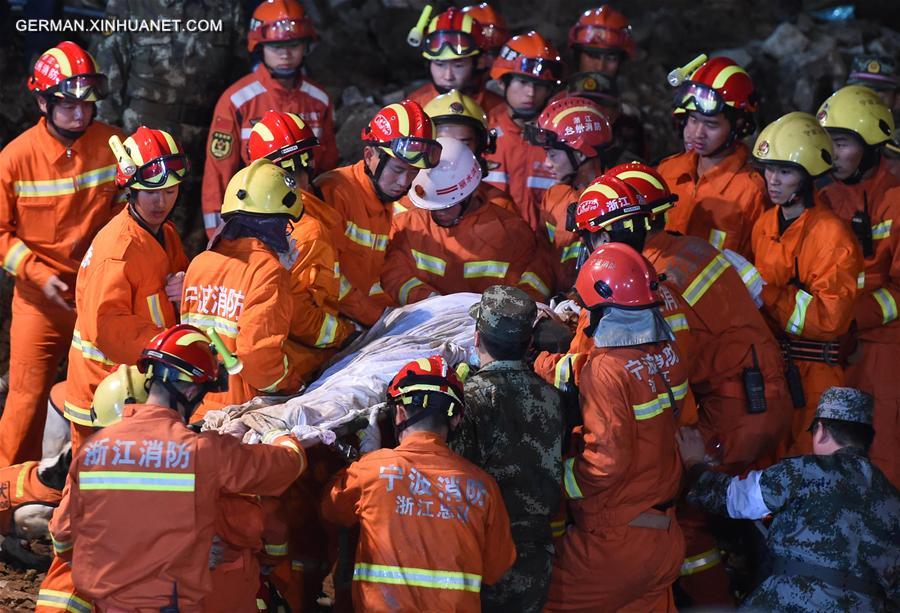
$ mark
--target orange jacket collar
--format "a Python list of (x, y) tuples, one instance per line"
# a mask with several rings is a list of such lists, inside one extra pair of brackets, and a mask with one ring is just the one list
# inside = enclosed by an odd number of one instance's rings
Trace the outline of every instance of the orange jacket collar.
[(300, 89), (303, 84), (303, 79), (302, 75), (298, 74), (294, 87), (290, 89), (284, 87), (280, 81), (274, 78), (264, 64), (261, 61), (258, 66), (253, 70), (262, 85), (267, 89), (271, 91), (276, 90), (284, 94)]
[[(731, 152), (717, 164), (703, 175), (703, 179), (710, 181), (721, 181), (723, 191), (734, 177), (747, 163), (749, 156), (749, 149), (741, 142), (737, 142)], [(680, 173), (675, 181), (680, 184), (688, 181), (696, 183), (700, 180), (697, 172), (698, 154), (693, 151), (682, 153)]]

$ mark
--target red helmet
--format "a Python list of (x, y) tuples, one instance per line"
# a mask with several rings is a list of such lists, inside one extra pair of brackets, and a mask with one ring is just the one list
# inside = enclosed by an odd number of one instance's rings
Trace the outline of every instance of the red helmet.
[(729, 107), (748, 114), (757, 111), (757, 98), (752, 80), (747, 72), (734, 61), (726, 57), (714, 57), (705, 62), (680, 86), (675, 95), (675, 112), (697, 111), (704, 115), (712, 116), (723, 112)]
[(609, 229), (615, 224), (638, 218), (646, 219), (649, 215), (636, 192), (621, 179), (605, 174), (594, 181), (583, 191), (579, 199), (575, 215), (576, 229), (593, 233)]
[(178, 184), (187, 176), (190, 170), (189, 162), (181, 147), (171, 134), (162, 130), (152, 129), (142, 125), (123, 142), (125, 151), (137, 170), (130, 176), (123, 172), (120, 164), (117, 168), (116, 183), (119, 187), (128, 187), (141, 190), (155, 190), (168, 188)]
[(259, 44), (307, 39), (316, 39), (316, 33), (312, 21), (305, 13), (303, 6), (295, 0), (265, 0), (254, 10), (250, 23), (248, 35), (248, 51), (253, 52)]
[(536, 31), (531, 32), (513, 37), (504, 45), (492, 66), (490, 73), (492, 79), (499, 80), (508, 75), (515, 75), (543, 81), (549, 81), (557, 84), (561, 81), (563, 74), (563, 64), (557, 50)]
[(209, 391), (225, 391), (227, 387), (227, 371), (219, 364), (211, 339), (197, 327), (185, 324), (179, 324), (163, 331), (153, 337), (143, 350), (137, 365), (139, 372), (148, 374), (148, 379), (175, 380), (194, 383), (204, 387)]
[(484, 50), (491, 52), (497, 52), (509, 38), (508, 30), (505, 22), (499, 14), (487, 3), (467, 6), (462, 9), (462, 13), (470, 15), (476, 20), (481, 29), (481, 36)]
[(481, 53), (484, 43), (481, 36), (481, 29), (475, 19), (470, 15), (465, 14), (456, 8), (451, 8), (432, 19), (422, 40), (422, 56), (429, 60), (446, 60), (473, 57)]
[(619, 165), (607, 171), (604, 175), (621, 179), (638, 194), (646, 211), (652, 215), (658, 215), (674, 207), (674, 203), (678, 200), (678, 196), (672, 193), (663, 177), (654, 168), (639, 162), (633, 162)]
[(95, 102), (108, 96), (108, 84), (107, 77), (99, 72), (96, 62), (89, 53), (73, 42), (65, 41), (41, 54), (35, 65), (33, 73), (28, 82), (28, 89), (35, 93), (88, 102)]
[(462, 413), (464, 406), (463, 401), (464, 395), (462, 382), (455, 371), (442, 356), (436, 355), (429, 358), (421, 358), (410, 362), (403, 366), (390, 383), (387, 390), (387, 395), (389, 402), (402, 405), (406, 405), (417, 402), (422, 405), (421, 397), (426, 394), (440, 394), (448, 400), (446, 407), (448, 419)]
[(575, 96), (564, 96), (549, 103), (538, 118), (537, 125), (525, 124), (525, 136), (531, 143), (546, 148), (567, 148), (577, 151), (589, 158), (598, 157), (613, 141), (613, 133), (609, 122), (598, 105), (589, 99)]
[(416, 101), (405, 100), (399, 103), (390, 104), (379, 111), (362, 131), (361, 137), (364, 143), (377, 146), (384, 152), (417, 168), (431, 168), (437, 165), (440, 160), (441, 146), (435, 139), (433, 122)]
[(264, 157), (290, 170), (295, 170), (298, 163), (304, 169), (311, 170), (313, 148), (318, 145), (318, 140), (310, 127), (297, 114), (268, 110), (253, 127), (248, 142), (248, 151), (251, 162)]
[(603, 5), (598, 8), (588, 10), (581, 14), (577, 22), (570, 30), (568, 40), (569, 46), (575, 49), (589, 48), (620, 51), (632, 57), (635, 51), (635, 44), (632, 37), (630, 23), (624, 15), (607, 5)]
[(575, 285), (576, 290), (584, 305), (589, 309), (604, 306), (614, 306), (633, 309), (647, 308), (660, 303), (658, 275), (648, 260), (630, 246), (620, 243), (609, 243), (600, 246), (589, 256), (580, 269)]

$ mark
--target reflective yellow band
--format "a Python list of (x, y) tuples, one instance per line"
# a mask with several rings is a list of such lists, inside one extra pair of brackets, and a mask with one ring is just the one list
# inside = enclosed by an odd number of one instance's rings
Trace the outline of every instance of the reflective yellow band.
[(677, 313), (664, 318), (669, 325), (673, 333), (689, 330), (689, 325), (684, 314)]
[(873, 296), (879, 305), (883, 315), (883, 324), (886, 324), (898, 318), (898, 311), (896, 302), (894, 298), (886, 288), (880, 288), (873, 292)]
[(393, 214), (395, 215), (405, 213), (408, 209), (404, 206), (398, 201), (394, 201), (393, 206)]
[(575, 357), (579, 354), (565, 354), (556, 364), (554, 375), (554, 386), (561, 390), (562, 385), (572, 380), (572, 376)]
[(446, 268), (446, 261), (438, 257), (429, 255), (414, 249), (411, 252), (416, 264), (416, 267), (420, 270), (441, 276), (444, 276)]
[(564, 263), (569, 260), (580, 258), (581, 253), (585, 248), (581, 242), (573, 242), (562, 249), (559, 262)]
[(742, 267), (738, 271), (744, 284), (749, 287), (755, 283), (763, 281), (762, 280), (757, 268), (748, 262)]
[(388, 235), (374, 233), (367, 229), (361, 228), (353, 222), (347, 221), (346, 224), (345, 235), (353, 242), (362, 246), (378, 251), (385, 251), (388, 243)]
[(786, 326), (786, 331), (793, 334), (800, 335), (803, 330), (808, 307), (813, 300), (813, 296), (800, 288), (796, 293), (796, 301), (795, 306)]
[(82, 353), (83, 357), (100, 363), (106, 365), (111, 366), (115, 365), (113, 361), (108, 360), (101, 350), (92, 343), (81, 338), (78, 330), (75, 330), (72, 337), (71, 346)]
[(340, 275), (339, 290), (339, 294), (338, 296), (339, 300), (343, 300), (350, 291), (352, 287), (348, 280), (344, 277), (346, 276)]
[(672, 387), (672, 392), (676, 400), (680, 401), (685, 399), (687, 395), (688, 389), (688, 382), (685, 380), (682, 384), (676, 385)]
[(334, 343), (338, 325), (338, 321), (336, 317), (330, 313), (326, 313), (317, 338), (315, 342), (315, 347), (324, 348)]
[(863, 271), (859, 273), (857, 280), (857, 288), (862, 290), (865, 286), (865, 272)]
[(556, 226), (548, 221), (549, 222), (545, 222), (545, 225), (547, 232), (548, 237), (551, 244), (554, 242), (555, 238)]
[(411, 278), (401, 286), (398, 297), (401, 305), (407, 305), (409, 298), (409, 293), (416, 287), (424, 285), (422, 281), (416, 278)]
[(564, 486), (566, 494), (570, 499), (581, 499), (584, 497), (575, 477), (574, 466), (575, 458), (567, 458), (564, 463)]
[(287, 555), (288, 551), (288, 545), (286, 541), (285, 543), (275, 544), (270, 544), (266, 543), (264, 546), (264, 550), (267, 555), (274, 556), (283, 556)]
[(159, 327), (167, 327), (162, 313), (160, 301), (158, 293), (147, 297), (148, 308), (152, 319), (155, 325)]
[(279, 385), (287, 376), (289, 372), (289, 363), (287, 355), (283, 355), (283, 373), (275, 382), (270, 385), (260, 389), (261, 392), (271, 393), (277, 391)]
[(64, 402), (63, 413), (65, 418), (77, 424), (87, 426), (93, 426), (93, 422), (90, 409), (85, 409), (66, 401)]
[[(660, 393), (654, 400), (632, 406), (636, 420), (641, 421), (650, 419), (663, 413), (666, 408), (672, 408), (671, 401), (668, 391)], [(682, 400), (686, 397), (688, 389), (687, 381), (671, 387), (671, 391), (676, 401)]]
[(694, 306), (699, 301), (712, 285), (730, 265), (726, 259), (721, 255), (717, 255), (700, 273), (688, 286), (683, 293), (683, 297), (690, 306)]
[(709, 236), (709, 242), (715, 247), (720, 250), (722, 250), (724, 245), (727, 234), (723, 231), (716, 229), (711, 229)]
[(557, 538), (563, 536), (566, 532), (566, 520), (558, 520), (556, 521), (551, 521), (550, 525), (551, 529), (552, 537)]
[(39, 463), (36, 461), (26, 461), (20, 465), (18, 475), (16, 481), (15, 494), (20, 499), (24, 497), (24, 487), (26, 478), (30, 471), (30, 467)]
[(433, 570), (421, 568), (393, 566), (363, 563), (356, 563), (354, 569), (353, 580), (397, 585), (401, 585), (436, 589), (457, 590), (479, 593), (481, 588), (481, 576), (477, 574), (454, 571)]
[(268, 607), (265, 601), (266, 600), (264, 600), (260, 598), (256, 598), (256, 604), (258, 611), (267, 611)]
[(93, 471), (89, 472), (79, 472), (79, 490), (118, 490), (141, 491), (190, 492), (195, 491), (195, 473), (138, 472), (121, 471)]
[(510, 263), (497, 261), (474, 261), (464, 263), (464, 278), (482, 278), (486, 277), (499, 278), (505, 277)]
[(721, 555), (718, 549), (711, 549), (700, 554), (685, 558), (680, 570), (680, 575), (685, 576), (695, 574), (706, 570), (713, 567), (721, 562)]
[(333, 275), (335, 279), (339, 279), (341, 278), (340, 271), (340, 265), (338, 261), (335, 261), (333, 267)]
[(236, 339), (238, 334), (238, 323), (231, 320), (211, 315), (205, 315), (190, 312), (183, 314), (181, 323), (193, 325), (204, 330), (211, 327), (215, 329), (218, 334), (234, 339)]
[(13, 239), (11, 246), (6, 255), (3, 261), (3, 267), (10, 275), (15, 276), (18, 274), (18, 270), (24, 258), (33, 252), (20, 239)]
[(68, 195), (84, 189), (98, 186), (113, 181), (116, 175), (116, 165), (110, 165), (83, 173), (74, 177), (61, 179), (26, 181), (14, 181), (14, 190), (16, 195), (24, 198)]
[(380, 282), (376, 282), (370, 287), (369, 292), (369, 296), (372, 296), (384, 293)]
[(65, 553), (73, 548), (73, 543), (66, 541), (59, 541), (50, 533), (51, 539), (54, 550), (57, 554)]
[(55, 590), (41, 588), (37, 597), (36, 606), (59, 609), (71, 613), (91, 613), (92, 609), (91, 603), (80, 598), (71, 593)]
[(530, 286), (543, 296), (546, 297), (550, 295), (550, 290), (549, 288), (538, 275), (530, 271), (526, 271), (521, 275), (520, 283)]
[(892, 224), (892, 220), (888, 219), (878, 224), (872, 226), (872, 236), (874, 240), (878, 240), (885, 239), (890, 237)]

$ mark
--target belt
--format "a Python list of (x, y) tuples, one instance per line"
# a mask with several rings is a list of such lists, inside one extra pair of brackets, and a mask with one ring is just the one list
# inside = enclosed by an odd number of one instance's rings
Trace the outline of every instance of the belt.
[(136, 98), (132, 98), (129, 103), (129, 107), (140, 115), (148, 115), (152, 117), (187, 125), (208, 127), (211, 119), (211, 108), (202, 108), (181, 104), (163, 104)]
[(830, 366), (837, 366), (840, 362), (840, 347), (838, 341), (832, 341), (822, 342), (803, 339), (792, 339), (782, 342), (782, 353), (786, 359), (824, 363)]
[(868, 595), (879, 600), (884, 600), (885, 596), (884, 591), (879, 584), (850, 574), (842, 571), (810, 563), (778, 557), (776, 557), (773, 566), (773, 575), (801, 576), (816, 579), (840, 589), (848, 590)]
[(629, 526), (647, 528), (661, 530), (668, 530), (671, 523), (671, 517), (655, 513), (643, 512), (628, 523)]

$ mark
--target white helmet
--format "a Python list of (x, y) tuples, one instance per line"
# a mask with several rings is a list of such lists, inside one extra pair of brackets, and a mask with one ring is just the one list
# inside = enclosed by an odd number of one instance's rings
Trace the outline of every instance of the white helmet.
[(476, 157), (468, 147), (460, 141), (449, 137), (441, 137), (436, 140), (443, 146), (439, 164), (433, 168), (421, 170), (414, 179), (408, 193), (410, 199), (416, 207), (427, 210), (441, 210), (451, 207), (465, 199), (476, 190), (482, 179), (482, 169)]

